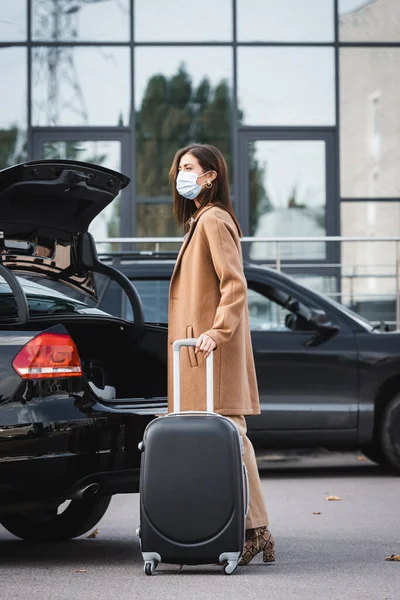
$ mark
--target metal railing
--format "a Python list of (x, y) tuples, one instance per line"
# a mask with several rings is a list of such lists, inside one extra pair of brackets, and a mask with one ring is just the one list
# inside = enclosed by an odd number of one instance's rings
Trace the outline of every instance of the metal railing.
[[(398, 329), (400, 328), (400, 237), (346, 237), (336, 236), (302, 237), (243, 237), (242, 242), (246, 249), (246, 255), (251, 262), (267, 265), (281, 271), (301, 278), (308, 277), (306, 284), (354, 309), (374, 322), (384, 320)], [(133, 237), (131, 238), (109, 238), (96, 240), (99, 252), (103, 252), (108, 245), (107, 252), (111, 250), (123, 250), (127, 245), (136, 252), (151, 253), (160, 253), (169, 248), (177, 252), (184, 238), (170, 237)], [(341, 257), (339, 262), (327, 261), (327, 244), (338, 244), (341, 251), (336, 254)], [(380, 307), (385, 303), (388, 313), (385, 320), (379, 316)], [(317, 279), (322, 277), (322, 287), (310, 282), (312, 277)], [(264, 250), (260, 251), (259, 244), (264, 244)]]

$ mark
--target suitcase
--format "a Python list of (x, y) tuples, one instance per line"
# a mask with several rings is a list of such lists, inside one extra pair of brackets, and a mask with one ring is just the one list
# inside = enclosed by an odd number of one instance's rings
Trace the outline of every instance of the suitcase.
[(244, 545), (245, 521), (249, 503), (249, 490), (247, 472), (242, 459), (243, 451), (242, 439), (236, 426), (230, 419), (213, 412), (213, 355), (206, 360), (207, 412), (180, 412), (180, 351), (182, 347), (196, 345), (196, 338), (174, 341), (173, 350), (174, 399), (174, 412), (166, 416), (153, 419), (145, 430), (143, 440), (139, 445), (141, 452), (140, 497), (140, 526), (137, 532), (140, 539), (145, 573), (150, 576), (161, 562), (180, 565), (221, 564), (226, 575), (234, 571), (241, 557)]

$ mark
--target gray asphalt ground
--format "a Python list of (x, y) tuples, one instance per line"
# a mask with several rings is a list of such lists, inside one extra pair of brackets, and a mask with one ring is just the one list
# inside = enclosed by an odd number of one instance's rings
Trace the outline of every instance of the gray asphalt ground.
[[(6, 600), (13, 598), (24, 600), (119, 599), (173, 600), (202, 599), (335, 600), (400, 600), (400, 562), (385, 562), (385, 556), (400, 554), (400, 477), (393, 476), (366, 460), (359, 461), (356, 454), (320, 454), (316, 456), (286, 456), (270, 454), (259, 456), (259, 465), (268, 506), (272, 531), (276, 538), (277, 562), (266, 566), (258, 556), (250, 566), (238, 568), (232, 576), (225, 576), (219, 567), (185, 567), (179, 574), (176, 567), (161, 564), (152, 578), (145, 576), (138, 542), (134, 533), (139, 523), (137, 495), (115, 497), (106, 515), (98, 526), (98, 536), (93, 539), (82, 538), (59, 545), (30, 544), (19, 541), (0, 527), (0, 598)], [(328, 495), (340, 496), (340, 501), (325, 501)]]

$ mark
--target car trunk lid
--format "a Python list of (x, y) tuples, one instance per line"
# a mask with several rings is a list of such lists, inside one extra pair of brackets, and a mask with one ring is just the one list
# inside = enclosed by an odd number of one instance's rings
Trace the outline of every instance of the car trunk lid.
[(12, 270), (27, 273), (42, 275), (64, 283), (96, 300), (96, 289), (93, 275), (88, 269), (76, 268), (80, 261), (74, 261), (79, 234), (87, 232), (91, 222), (118, 194), (129, 182), (129, 178), (117, 172), (93, 164), (64, 160), (41, 160), (29, 162), (0, 171), (0, 263)]

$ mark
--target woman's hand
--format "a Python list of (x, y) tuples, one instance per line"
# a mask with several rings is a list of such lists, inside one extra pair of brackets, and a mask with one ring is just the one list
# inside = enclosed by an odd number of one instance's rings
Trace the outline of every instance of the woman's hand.
[(205, 334), (201, 334), (198, 339), (195, 349), (195, 353), (198, 353), (200, 351), (204, 353), (204, 357), (207, 358), (216, 347), (216, 344), (212, 338)]

